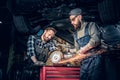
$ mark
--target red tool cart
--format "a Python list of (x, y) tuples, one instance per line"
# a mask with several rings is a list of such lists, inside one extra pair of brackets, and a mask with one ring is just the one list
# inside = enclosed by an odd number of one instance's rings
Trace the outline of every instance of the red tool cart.
[(56, 66), (58, 67), (48, 66), (44, 66), (44, 68), (43, 66), (41, 70), (40, 68), (40, 80), (80, 80), (80, 68), (78, 67), (60, 67)]

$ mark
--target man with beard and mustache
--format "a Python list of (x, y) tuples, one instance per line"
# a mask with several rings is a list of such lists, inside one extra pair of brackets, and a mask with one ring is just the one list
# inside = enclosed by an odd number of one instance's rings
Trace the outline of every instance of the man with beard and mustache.
[[(46, 56), (44, 56), (48, 54), (44, 52), (48, 51), (46, 52), (51, 51), (55, 49), (55, 46), (51, 39), (55, 36), (56, 32), (56, 30), (54, 28), (50, 27), (49, 27), (45, 29), (42, 35), (41, 33), (41, 36), (35, 35), (30, 35), (27, 43), (27, 48), (28, 46), (27, 50), (27, 54), (35, 65), (43, 65), (44, 63), (42, 62), (46, 62)], [(44, 53), (46, 54), (43, 54)], [(40, 57), (41, 56), (43, 57)]]
[(101, 40), (100, 37), (100, 32), (98, 26), (95, 22), (89, 22), (83, 21), (82, 13), (82, 9), (78, 8), (71, 10), (69, 14), (69, 16), (71, 23), (76, 31), (74, 33), (74, 38), (75, 46), (77, 50), (77, 54), (85, 54), (89, 53), (93, 54), (93, 55), (86, 58), (82, 60), (80, 67), (80, 80), (99, 80), (103, 79), (104, 75), (103, 77), (103, 65), (101, 65), (102, 61), (102, 59), (103, 59), (101, 55), (97, 55), (95, 52), (95, 51), (100, 49)]
[[(33, 80), (39, 80), (39, 72), (40, 66), (44, 66), (46, 61), (47, 61), (48, 56), (48, 52), (52, 51), (56, 49), (54, 42), (52, 40), (54, 37), (56, 33), (56, 30), (52, 27), (48, 27), (43, 31), (37, 33), (39, 34), (35, 35), (30, 35), (28, 39), (27, 46), (27, 58), (26, 60), (27, 64), (25, 64), (25, 68), (27, 71), (24, 70), (24, 74), (25, 72), (24, 77), (25, 76), (24, 78), (24, 79), (23, 80), (26, 80), (27, 79), (28, 80), (28, 79)], [(26, 77), (25, 75), (27, 75), (29, 76)], [(27, 78), (25, 79), (25, 77)]]

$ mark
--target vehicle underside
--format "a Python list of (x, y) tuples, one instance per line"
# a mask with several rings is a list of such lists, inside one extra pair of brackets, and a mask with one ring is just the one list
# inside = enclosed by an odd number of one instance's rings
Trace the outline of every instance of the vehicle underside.
[[(103, 32), (102, 38), (104, 39), (106, 43), (111, 44), (115, 44), (116, 40), (120, 42), (120, 5), (120, 0), (1, 0), (0, 3), (0, 54), (0, 79), (7, 80), (5, 76), (9, 76), (7, 78), (11, 80), (21, 80), (19, 77), (22, 73), (19, 71), (22, 71), (24, 67), (27, 49), (27, 43), (28, 37), (29, 35), (33, 35), (37, 33), (41, 30), (43, 30), (47, 27), (51, 26), (55, 28), (57, 31), (57, 33), (54, 40), (55, 43), (58, 48), (58, 50), (53, 52), (49, 52), (50, 55), (48, 60), (47, 63), (48, 66), (55, 65), (50, 61), (51, 57), (52, 56), (57, 53), (58, 53), (61, 58), (64, 56), (64, 59), (66, 56), (66, 59), (76, 54), (72, 53), (74, 54), (67, 54), (69, 53), (68, 48), (74, 48), (74, 42), (73, 35), (74, 29), (70, 22), (68, 13), (71, 9), (78, 8), (82, 8), (83, 10), (83, 19), (87, 21), (91, 21), (95, 22), (102, 28)], [(119, 56), (115, 59), (116, 61), (117, 68), (118, 70), (118, 74), (120, 74), (120, 68), (119, 70), (120, 64), (120, 54), (116, 54)], [(66, 64), (66, 66), (68, 65), (75, 66), (79, 66), (81, 65), (77, 63), (74, 63), (70, 64)], [(11, 76), (15, 77), (12, 79)], [(19, 74), (17, 76), (16, 72), (17, 73)], [(117, 35), (117, 40), (116, 38)]]

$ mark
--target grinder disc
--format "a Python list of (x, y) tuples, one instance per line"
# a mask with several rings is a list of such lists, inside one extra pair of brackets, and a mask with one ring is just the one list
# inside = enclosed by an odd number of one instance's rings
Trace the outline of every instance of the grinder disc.
[(53, 51), (50, 56), (50, 58), (52, 62), (52, 63), (56, 63), (60, 61), (62, 58), (62, 53), (59, 51)]

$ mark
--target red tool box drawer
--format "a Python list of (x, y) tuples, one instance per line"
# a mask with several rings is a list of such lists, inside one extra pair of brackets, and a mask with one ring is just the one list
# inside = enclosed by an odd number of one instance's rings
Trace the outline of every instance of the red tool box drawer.
[(78, 67), (51, 67), (45, 66), (41, 69), (40, 70), (40, 80), (80, 80), (80, 68)]

